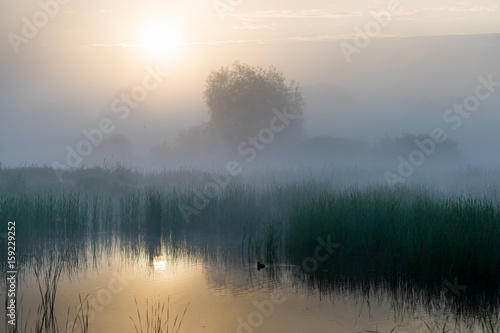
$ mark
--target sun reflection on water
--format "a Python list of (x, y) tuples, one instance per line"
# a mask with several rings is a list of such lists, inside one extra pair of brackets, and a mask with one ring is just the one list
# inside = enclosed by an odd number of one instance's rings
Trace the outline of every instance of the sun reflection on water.
[(155, 256), (153, 261), (154, 269), (155, 272), (165, 271), (166, 269), (166, 258), (163, 256)]

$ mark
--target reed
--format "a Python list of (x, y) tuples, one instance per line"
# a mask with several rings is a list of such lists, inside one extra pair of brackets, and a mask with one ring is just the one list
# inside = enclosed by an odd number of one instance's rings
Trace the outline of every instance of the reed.
[[(385, 269), (400, 270), (413, 276), (438, 279), (459, 277), (468, 281), (480, 280), (493, 283), (500, 276), (500, 211), (495, 190), (491, 188), (483, 193), (456, 193), (440, 192), (427, 186), (407, 185), (392, 190), (385, 186), (345, 187), (333, 186), (335, 180), (344, 185), (348, 171), (319, 173), (308, 179), (302, 173), (298, 180), (292, 180), (298, 173), (278, 174), (271, 172), (234, 178), (201, 208), (191, 216), (191, 223), (187, 224), (179, 208), (180, 203), (195, 207), (194, 201), (211, 179), (206, 172), (182, 170), (149, 174), (141, 174), (122, 167), (113, 169), (97, 168), (76, 170), (67, 173), (67, 181), (63, 184), (46, 182), (47, 169), (0, 169), (0, 184), (17, 172), (27, 185), (15, 193), (0, 189), (0, 220), (23, 220), (23, 232), (18, 238), (25, 250), (47, 247), (52, 239), (65, 239), (80, 238), (88, 232), (126, 233), (134, 236), (141, 232), (179, 236), (190, 233), (208, 233), (220, 236), (245, 237), (249, 259), (257, 255), (269, 262), (280, 260), (299, 262), (314, 253), (319, 237), (330, 237), (331, 242), (343, 244), (333, 257), (341, 258), (345, 261), (364, 260)], [(82, 183), (89, 179), (97, 179), (96, 188), (79, 191)], [(479, 179), (498, 176), (494, 173), (477, 172)], [(465, 172), (470, 179), (475, 170), (469, 170)]]
[(58, 332), (59, 330), (57, 321), (57, 317), (54, 311), (57, 291), (57, 287), (63, 268), (63, 264), (60, 262), (55, 265), (50, 265), (43, 279), (43, 283), (42, 283), (39, 271), (35, 268), (34, 272), (36, 277), (41, 298), (41, 302), (38, 308), (38, 312), (36, 322), (36, 332)]
[(500, 208), (485, 200), (465, 198), (439, 198), (417, 189), (406, 188), (394, 193), (386, 189), (373, 188), (371, 189), (353, 189), (329, 193), (318, 197), (299, 201), (293, 205), (287, 230), (286, 245), (287, 253), (292, 257), (310, 256), (318, 244), (317, 238), (329, 235), (332, 242), (342, 244), (341, 254), (345, 257), (354, 258), (374, 258), (383, 260), (375, 262), (388, 266), (396, 257), (402, 264), (402, 268), (405, 272), (415, 276), (463, 277), (469, 280), (477, 278), (492, 282), (498, 277), (500, 265)]
[(168, 333), (170, 332), (175, 333), (179, 332), (186, 313), (189, 306), (189, 302), (181, 316), (178, 313), (173, 319), (170, 315), (170, 296), (169, 296), (166, 304), (159, 301), (149, 304), (149, 299), (146, 299), (146, 308), (144, 316), (144, 323), (141, 314), (140, 307), (136, 298), (134, 298), (137, 311), (138, 323), (133, 318), (129, 316), (133, 323), (137, 333)]

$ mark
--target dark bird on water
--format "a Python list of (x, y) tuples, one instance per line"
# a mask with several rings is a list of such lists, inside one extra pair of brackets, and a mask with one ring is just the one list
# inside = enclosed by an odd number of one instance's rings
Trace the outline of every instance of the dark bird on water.
[(260, 263), (260, 260), (257, 264), (257, 269), (259, 270), (266, 267), (264, 264)]

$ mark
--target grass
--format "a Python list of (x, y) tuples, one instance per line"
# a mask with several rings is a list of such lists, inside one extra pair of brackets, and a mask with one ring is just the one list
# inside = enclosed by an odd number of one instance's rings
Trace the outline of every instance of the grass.
[[(248, 239), (249, 258), (256, 256), (270, 262), (285, 260), (297, 261), (313, 255), (318, 243), (318, 237), (331, 237), (331, 242), (343, 244), (336, 255), (344, 258), (366, 260), (383, 267), (392, 267), (414, 276), (430, 276), (437, 278), (476, 280), (487, 282), (498, 280), (500, 267), (500, 210), (494, 196), (471, 195), (442, 193), (423, 186), (409, 185), (392, 190), (386, 186), (353, 187), (335, 188), (330, 183), (311, 180), (299, 182), (270, 182), (259, 186), (250, 184), (252, 180), (236, 178), (214, 198), (207, 200), (203, 207), (196, 206), (196, 201), (210, 177), (202, 173), (178, 172), (144, 175), (122, 168), (112, 170), (98, 169), (85, 169), (68, 173), (71, 184), (48, 185), (31, 174), (47, 176), (45, 170), (17, 170), (27, 189), (14, 193), (0, 191), (0, 220), (22, 220), (22, 230), (16, 239), (28, 249), (43, 247), (52, 239), (67, 239), (97, 232), (137, 234), (141, 232), (156, 234), (206, 232), (217, 235), (229, 235)], [(103, 187), (98, 187), (93, 191), (76, 191), (84, 180), (106, 177)], [(187, 224), (179, 208), (181, 203), (194, 207), (198, 211), (190, 216), (191, 223)], [(2, 169), (0, 173), (0, 184), (5, 174), (11, 174), (16, 170)], [(122, 189), (116, 193), (116, 186)]]
[[(378, 330), (378, 329), (374, 330), (367, 330), (361, 331), (358, 333), (381, 333)], [(395, 330), (400, 326), (395, 326), (397, 327), (392, 328), (390, 332), (388, 333), (392, 333), (396, 331)]]
[[(0, 169), (0, 220), (20, 220), (17, 238), (19, 263), (34, 252), (41, 256), (61, 242), (59, 250), (66, 248), (65, 242), (82, 242), (93, 233), (102, 232), (134, 238), (146, 233), (174, 238), (199, 233), (221, 238), (241, 239), (239, 246), (249, 262), (260, 260), (270, 264), (282, 262), (300, 265), (305, 258), (314, 257), (319, 238), (343, 245), (330, 254), (315, 274), (323, 270), (339, 272), (351, 268), (356, 275), (372, 269), (381, 274), (392, 273), (396, 276), (408, 276), (414, 279), (435, 281), (442, 286), (444, 278), (452, 281), (456, 278), (470, 289), (490, 288), (492, 295), (498, 294), (500, 277), (500, 190), (498, 172), (468, 170), (449, 175), (450, 190), (442, 190), (417, 184), (404, 185), (393, 190), (381, 184), (369, 186), (348, 186), (349, 171), (319, 172), (308, 178), (299, 172), (258, 174), (234, 177), (227, 186), (190, 217), (191, 223), (187, 224), (179, 208), (180, 203), (195, 207), (195, 199), (211, 179), (208, 173), (188, 170), (143, 174), (123, 168), (110, 169), (94, 168), (68, 171), (65, 183), (58, 183), (46, 168)], [(57, 326), (52, 313), (57, 287), (57, 266), (45, 284), (37, 327), (48, 332)], [(154, 330), (171, 322), (163, 317), (166, 304), (155, 303), (148, 306), (145, 317), (138, 312), (138, 327)], [(499, 329), (490, 321), (484, 321), (484, 330)], [(80, 317), (78, 325), (85, 326), (85, 317)], [(86, 312), (83, 302), (78, 316)], [(181, 328), (178, 321), (170, 330)], [(356, 181), (354, 175), (350, 185)]]
[(289, 256), (309, 256), (316, 247), (318, 237), (330, 235), (332, 242), (343, 244), (341, 253), (343, 257), (355, 258), (376, 259), (379, 265), (390, 265), (396, 257), (402, 264), (403, 272), (416, 276), (461, 277), (470, 281), (479, 278), (485, 281), (494, 281), (500, 274), (500, 208), (484, 200), (461, 198), (437, 198), (425, 192), (410, 188), (403, 189), (393, 192), (387, 189), (371, 188), (373, 189), (355, 189), (330, 193), (296, 203), (293, 207), (287, 230), (286, 246)]
[(479, 324), (483, 332), (488, 333), (493, 333), (500, 332), (500, 314), (494, 314), (486, 312), (480, 317)]
[[(143, 322), (141, 315), (140, 306), (139, 306), (136, 298), (134, 298), (136, 304), (138, 321), (137, 323), (132, 317), (128, 317), (132, 320), (135, 329), (137, 333), (168, 333), (170, 332), (175, 333), (179, 332), (185, 315), (189, 306), (189, 303), (180, 317), (178, 313), (174, 318), (170, 317), (170, 298), (169, 296), (166, 304), (159, 301), (149, 304), (149, 299), (146, 300), (145, 321)], [(164, 314), (166, 309), (166, 315)]]
[[(416, 330), (418, 327), (418, 332), (440, 333), (457, 332), (477, 332), (478, 329), (485, 333), (498, 333), (500, 328), (500, 323), (498, 319), (498, 315), (485, 314), (481, 316), (478, 322), (472, 322), (466, 323), (465, 327), (463, 327), (463, 323), (455, 322), (454, 323), (450, 321), (450, 316), (447, 316), (441, 324), (436, 322), (429, 323), (423, 319), (420, 326), (420, 327), (413, 326)], [(398, 329), (403, 325), (398, 325), (391, 329), (390, 333), (407, 332), (404, 328)], [(382, 333), (377, 329), (373, 330), (365, 330), (358, 333)]]
[(57, 285), (61, 275), (63, 266), (61, 262), (55, 265), (50, 265), (44, 277), (44, 283), (42, 283), (38, 270), (35, 268), (34, 272), (37, 280), (41, 299), (41, 303), (38, 308), (38, 313), (36, 323), (36, 332), (59, 332), (57, 318), (54, 310), (57, 291)]
[[(69, 321), (66, 321), (66, 325), (65, 332), (72, 333), (89, 333), (89, 321), (90, 305), (88, 301), (89, 294), (83, 299), (79, 294), (80, 306), (78, 309), (77, 313), (71, 327), (71, 332), (68, 325)], [(75, 332), (75, 327), (79, 327), (79, 332)], [(69, 319), (69, 307), (67, 317)]]
[(154, 233), (160, 235), (161, 233), (162, 211), (162, 204), (164, 200), (163, 195), (160, 191), (153, 189), (149, 189), (146, 191), (145, 206), (145, 231), (148, 233)]
[[(53, 262), (46, 267), (42, 266), (34, 270), (38, 285), (41, 299), (34, 328), (29, 331), (37, 333), (60, 333), (59, 325), (55, 309), (58, 283), (61, 277), (64, 265), (64, 261)], [(189, 305), (189, 302), (181, 316), (178, 314), (174, 317), (170, 316), (170, 297), (168, 297), (167, 302), (163, 304), (159, 301), (150, 304), (148, 299), (146, 302), (144, 321), (136, 297), (135, 300), (137, 310), (138, 322), (130, 317), (134, 325), (136, 332), (145, 333), (179, 333)], [(79, 295), (80, 305), (73, 321), (69, 321), (70, 311), (68, 307), (68, 309), (64, 332), (73, 333), (85, 333), (90, 332), (89, 327), (89, 315), (91, 308), (88, 300), (89, 295), (83, 298)], [(27, 320), (24, 326), (24, 332), (28, 332), (28, 324)], [(21, 332), (19, 326), (16, 326), (15, 332)]]
[[(65, 264), (65, 259), (56, 260), (53, 256), (51, 261), (46, 265), (42, 264), (33, 270), (36, 277), (41, 300), (38, 308), (36, 320), (33, 328), (29, 332), (42, 333), (57, 333), (61, 332), (59, 326), (55, 309), (58, 284), (62, 274)], [(79, 295), (80, 303), (80, 307), (77, 312), (70, 330), (69, 327), (70, 322), (69, 317), (69, 307), (68, 310), (64, 333), (77, 333), (75, 329), (77, 322), (79, 327), (78, 333), (89, 333), (89, 320), (88, 315), (90, 306), (87, 300), (88, 295), (83, 300)], [(15, 326), (14, 332), (21, 332), (23, 325)], [(28, 332), (28, 320), (24, 325), (24, 332)]]

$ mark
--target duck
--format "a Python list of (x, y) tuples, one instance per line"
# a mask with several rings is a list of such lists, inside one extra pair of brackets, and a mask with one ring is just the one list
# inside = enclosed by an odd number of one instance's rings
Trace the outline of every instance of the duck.
[(257, 268), (258, 270), (262, 269), (266, 267), (264, 264), (260, 263), (260, 261), (258, 261), (257, 264)]

